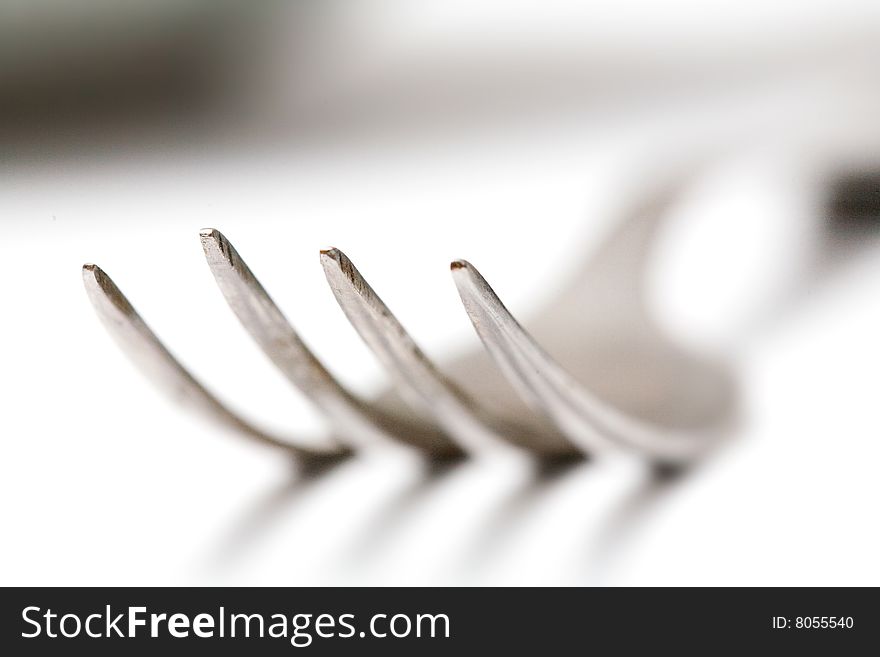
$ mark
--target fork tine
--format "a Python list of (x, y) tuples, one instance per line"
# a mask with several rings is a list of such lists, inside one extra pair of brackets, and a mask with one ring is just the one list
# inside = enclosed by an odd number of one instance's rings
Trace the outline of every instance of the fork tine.
[(614, 442), (634, 449), (662, 463), (676, 464), (689, 461), (705, 451), (714, 442), (705, 436), (681, 432), (656, 430), (604, 403), (586, 390), (539, 346), (511, 314), (476, 268), (465, 260), (452, 262), (451, 269), (465, 308), (480, 338), (507, 378), (525, 400), (550, 418), (570, 439), (588, 450), (607, 450)]
[(388, 440), (402, 442), (439, 456), (456, 456), (462, 453), (451, 440), (441, 433), (422, 426), (413, 426), (370, 406), (344, 388), (303, 342), (294, 329), (226, 237), (216, 229), (203, 229), (200, 235), (207, 261), (216, 281), (233, 312), (270, 360), (325, 416), (341, 436), (352, 438), (362, 446)]
[(492, 418), (455, 384), (445, 378), (421, 350), (400, 323), (361, 275), (344, 253), (337, 249), (321, 251), (321, 260), (330, 286), (340, 306), (353, 326), (389, 372), (403, 395), (415, 406), (431, 413), (435, 421), (467, 451), (475, 452), (507, 442), (547, 456), (568, 456), (576, 453), (574, 447), (562, 439), (549, 435), (532, 435), (521, 428), (506, 426)]
[(89, 297), (98, 315), (108, 330), (123, 350), (141, 371), (163, 391), (170, 394), (175, 399), (189, 405), (214, 421), (233, 428), (261, 443), (286, 450), (305, 460), (313, 460), (317, 458), (338, 457), (346, 454), (347, 450), (340, 446), (324, 449), (306, 448), (265, 432), (229, 409), (200, 383), (188, 370), (183, 367), (161, 342), (106, 273), (94, 264), (86, 264), (83, 268), (83, 279)]

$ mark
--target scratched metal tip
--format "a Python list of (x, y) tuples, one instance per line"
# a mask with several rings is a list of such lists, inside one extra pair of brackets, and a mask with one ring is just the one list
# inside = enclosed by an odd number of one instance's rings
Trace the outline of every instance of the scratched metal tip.
[(128, 301), (109, 276), (98, 266), (92, 263), (88, 263), (82, 266), (82, 276), (86, 290), (95, 305), (108, 304), (127, 314), (136, 314)]
[(320, 254), (322, 261), (329, 259), (338, 262), (345, 257), (343, 253), (338, 248), (332, 247), (328, 247), (320, 250)]
[(218, 250), (223, 251), (225, 250), (224, 246), (228, 242), (223, 234), (219, 230), (212, 228), (204, 228), (199, 231), (200, 240), (204, 249), (208, 252), (208, 250)]
[(87, 263), (82, 266), (82, 273), (84, 280), (88, 281), (89, 279), (97, 281), (100, 277), (106, 277), (103, 271), (96, 265), (92, 263)]

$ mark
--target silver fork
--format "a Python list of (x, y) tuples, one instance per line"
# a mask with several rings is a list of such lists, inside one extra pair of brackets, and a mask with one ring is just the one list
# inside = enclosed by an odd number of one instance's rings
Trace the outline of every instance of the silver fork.
[[(474, 266), (460, 259), (450, 266), (466, 311), (498, 371), (475, 356), (458, 361), (451, 369), (467, 373), (473, 394), (446, 376), (426, 356), (345, 254), (337, 249), (322, 250), (320, 258), (331, 289), (345, 315), (388, 372), (404, 403), (418, 414), (413, 418), (391, 394), (369, 402), (353, 394), (335, 379), (302, 340), (229, 241), (216, 229), (204, 229), (200, 235), (207, 262), (232, 311), (270, 360), (325, 417), (335, 440), (330, 448), (307, 448), (297, 438), (271, 435), (231, 410), (182, 366), (145, 323), (109, 277), (94, 264), (82, 269), (87, 292), (102, 320), (123, 349), (155, 383), (195, 409), (263, 443), (292, 452), (306, 460), (337, 458), (380, 441), (402, 442), (435, 458), (452, 458), (509, 445), (549, 459), (591, 456), (627, 448), (657, 464), (678, 466), (693, 461), (717, 443), (729, 414), (734, 385), (730, 367), (689, 354), (666, 340), (650, 322), (641, 294), (644, 263), (669, 202), (677, 196), (682, 180), (645, 194), (569, 288), (542, 313), (537, 332), (571, 357), (563, 368), (515, 319)], [(499, 371), (511, 386), (498, 383)], [(518, 403), (514, 390), (527, 404)]]

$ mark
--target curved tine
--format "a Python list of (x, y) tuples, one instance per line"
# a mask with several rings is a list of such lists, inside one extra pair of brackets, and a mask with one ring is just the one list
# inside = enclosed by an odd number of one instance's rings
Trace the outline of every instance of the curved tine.
[(351, 438), (363, 445), (389, 440), (404, 443), (426, 451), (436, 456), (457, 456), (462, 452), (448, 437), (427, 427), (402, 422), (396, 418), (370, 406), (352, 394), (339, 383), (302, 341), (294, 329), (226, 237), (216, 229), (204, 229), (200, 234), (202, 245), (210, 268), (223, 294), (234, 313), (265, 354), (296, 388), (300, 390), (327, 418), (342, 437)]
[(607, 449), (614, 442), (634, 449), (662, 463), (677, 464), (691, 460), (706, 450), (713, 443), (707, 435), (659, 430), (627, 416), (596, 398), (585, 389), (544, 351), (514, 318), (476, 268), (466, 261), (457, 261), (451, 264), (454, 279), (466, 310), (479, 336), (504, 373), (526, 401), (549, 416), (569, 438), (586, 449)]
[(96, 265), (88, 264), (83, 267), (83, 279), (88, 295), (100, 318), (119, 345), (141, 371), (162, 390), (171, 393), (172, 397), (193, 407), (211, 419), (236, 429), (258, 442), (289, 451), (306, 460), (343, 456), (348, 452), (344, 448), (336, 447), (323, 450), (301, 447), (263, 431), (230, 410), (211, 393), (182, 366), (160, 341), (138, 314), (127, 299), (108, 276)]
[(519, 427), (507, 426), (493, 419), (456, 385), (444, 377), (416, 344), (402, 326), (345, 255), (337, 249), (321, 251), (321, 260), (329, 283), (340, 306), (361, 337), (391, 374), (402, 393), (415, 405), (432, 414), (436, 422), (467, 451), (478, 451), (507, 442), (545, 456), (562, 457), (577, 454), (576, 448), (563, 438), (553, 435), (531, 435)]

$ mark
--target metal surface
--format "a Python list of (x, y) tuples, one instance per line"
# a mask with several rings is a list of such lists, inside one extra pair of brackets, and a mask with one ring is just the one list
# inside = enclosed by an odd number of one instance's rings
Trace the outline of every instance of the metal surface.
[(352, 443), (364, 447), (386, 440), (398, 441), (416, 447), (436, 456), (455, 456), (461, 452), (454, 442), (425, 422), (417, 425), (388, 414), (353, 395), (336, 380), (304, 343), (229, 241), (216, 229), (206, 229), (201, 232), (201, 240), (209, 266), (225, 298), (240, 321), (266, 355), (297, 389), (317, 407), (338, 433)]
[(136, 365), (159, 389), (213, 421), (234, 429), (249, 438), (271, 447), (280, 448), (306, 460), (324, 457), (340, 457), (349, 451), (341, 446), (325, 450), (307, 448), (297, 445), (297, 439), (271, 435), (232, 411), (203, 386), (192, 374), (181, 365), (146, 324), (111, 279), (97, 265), (87, 264), (83, 268), (83, 280), (89, 297), (103, 323), (122, 349)]
[(602, 401), (592, 394), (542, 349), (510, 313), (476, 268), (465, 261), (455, 261), (451, 266), (464, 306), (480, 338), (501, 369), (527, 402), (548, 415), (571, 440), (589, 452), (609, 450), (615, 444), (634, 449), (648, 457), (662, 463), (676, 464), (688, 461), (704, 452), (712, 443), (704, 434), (659, 430), (624, 414)]
[(446, 378), (426, 356), (395, 317), (346, 256), (336, 248), (321, 252), (321, 259), (330, 286), (340, 306), (353, 326), (389, 372), (399, 390), (412, 405), (426, 413), (468, 452), (479, 452), (507, 442), (545, 456), (564, 456), (576, 453), (575, 448), (551, 430), (542, 434), (531, 434), (527, 428), (493, 417), (454, 383)]
[[(633, 451), (655, 464), (677, 466), (692, 461), (719, 442), (736, 385), (728, 366), (699, 357), (670, 342), (649, 320), (643, 295), (645, 263), (668, 207), (691, 177), (678, 175), (643, 192), (624, 214), (624, 219), (571, 284), (539, 314), (538, 333), (528, 333), (512, 315), (479, 272), (465, 260), (453, 261), (451, 268), (463, 305), (485, 348), (511, 387), (500, 407), (485, 405), (478, 385), (473, 395), (443, 373), (424, 353), (342, 251), (335, 249), (321, 251), (321, 261), (330, 287), (346, 317), (389, 374), (404, 402), (418, 413), (413, 420), (383, 397), (373, 403), (360, 399), (341, 385), (304, 343), (228, 240), (215, 228), (201, 231), (201, 241), (210, 269), (233, 312), (273, 364), (322, 413), (340, 443), (329, 455), (392, 441), (411, 446), (436, 459), (514, 447), (547, 459), (600, 455), (623, 450)], [(296, 441), (268, 435), (227, 408), (184, 369), (152, 333), (108, 277), (94, 265), (86, 265), (84, 273), (87, 290), (102, 319), (132, 359), (165, 390), (214, 418), (260, 441), (310, 457), (323, 453), (298, 447)], [(485, 363), (472, 358), (456, 369), (457, 378), (471, 382), (488, 381)], [(544, 341), (564, 354), (560, 361), (539, 345)]]

